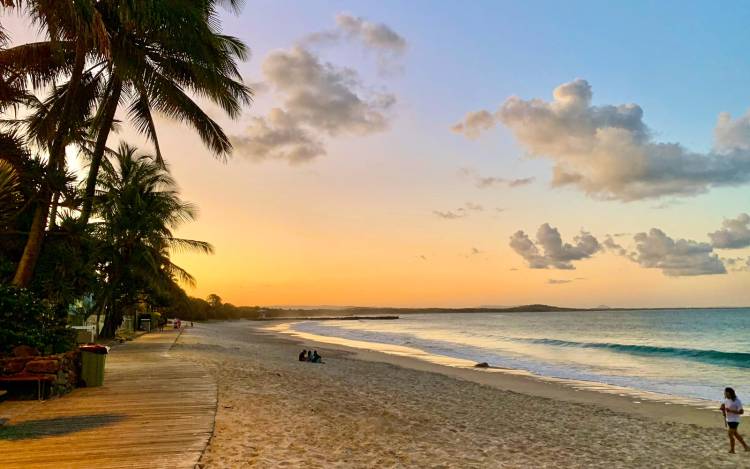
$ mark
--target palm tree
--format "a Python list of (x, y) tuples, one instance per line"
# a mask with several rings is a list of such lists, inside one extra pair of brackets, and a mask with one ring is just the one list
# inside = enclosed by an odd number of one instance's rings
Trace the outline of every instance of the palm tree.
[(214, 252), (212, 246), (206, 242), (177, 238), (173, 234), (173, 230), (185, 222), (195, 219), (196, 211), (194, 206), (180, 199), (174, 181), (167, 170), (154, 155), (139, 154), (136, 148), (122, 143), (112, 157), (113, 161), (104, 160), (98, 182), (94, 206), (98, 221), (94, 223), (96, 236), (101, 242), (101, 258), (102, 288), (97, 297), (97, 308), (106, 310), (105, 323), (101, 334), (105, 337), (112, 337), (122, 321), (124, 312), (135, 305), (144, 292), (169, 290), (175, 278), (194, 284), (193, 276), (170, 261), (170, 253), (174, 250), (185, 249), (208, 253)]
[[(246, 46), (237, 39), (217, 33), (216, 5), (224, 3), (235, 9), (239, 8), (240, 0), (198, 0), (179, 2), (160, 0), (21, 0), (17, 2), (3, 0), (4, 5), (24, 9), (47, 33), (51, 40), (0, 51), (0, 64), (30, 78), (35, 87), (48, 86), (62, 76), (69, 76), (65, 93), (60, 94), (55, 124), (46, 129), (50, 173), (64, 171), (65, 148), (72, 140), (70, 136), (81, 121), (87, 99), (83, 91), (86, 74), (99, 76), (104, 70), (109, 77), (99, 99), (99, 109), (92, 121), (92, 133), (95, 137), (81, 218), (84, 223), (89, 219), (97, 177), (117, 108), (124, 97), (129, 103), (128, 113), (136, 127), (154, 142), (157, 158), (162, 162), (152, 112), (158, 112), (192, 125), (206, 144), (218, 157), (226, 157), (231, 150), (231, 144), (219, 125), (206, 114), (190, 95), (205, 97), (222, 107), (232, 118), (238, 115), (241, 103), (250, 103), (251, 91), (242, 84), (236, 62), (247, 55)], [(25, 248), (14, 278), (14, 284), (24, 286), (30, 281), (41, 248), (54, 194), (44, 192), (36, 211)]]
[[(216, 28), (217, 22), (214, 0), (196, 3), (186, 8), (177, 9), (171, 4), (169, 11), (162, 14), (152, 12), (136, 21), (123, 22), (118, 16), (101, 8), (112, 37), (112, 56), (108, 66), (110, 76), (105, 99), (100, 109), (96, 143), (93, 152), (84, 194), (84, 203), (81, 216), (82, 222), (88, 222), (96, 179), (112, 124), (123, 94), (129, 102), (128, 115), (135, 127), (152, 141), (159, 162), (163, 162), (153, 117), (155, 111), (193, 126), (208, 148), (219, 157), (226, 157), (231, 151), (231, 144), (220, 126), (204, 112), (190, 95), (202, 96), (219, 105), (232, 119), (238, 116), (242, 104), (250, 104), (251, 90), (243, 85), (237, 66), (237, 60), (245, 60), (248, 49), (239, 39), (219, 34)], [(238, 2), (230, 2), (235, 8)]]
[[(45, 43), (24, 45), (2, 53), (6, 56), (1, 59), (5, 73), (22, 74), (29, 78), (36, 88), (54, 83), (61, 74), (69, 74), (68, 89), (58, 118), (54, 136), (49, 144), (48, 171), (53, 174), (64, 169), (66, 143), (72, 125), (78, 120), (74, 114), (87, 59), (98, 56), (105, 57), (109, 55), (109, 39), (101, 17), (96, 8), (97, 0), (20, 0), (16, 2), (4, 0), (4, 7), (23, 9), (39, 27), (44, 29), (50, 39)], [(26, 286), (30, 281), (41, 250), (53, 195), (44, 185), (34, 215), (25, 247), (12, 283), (17, 286)]]

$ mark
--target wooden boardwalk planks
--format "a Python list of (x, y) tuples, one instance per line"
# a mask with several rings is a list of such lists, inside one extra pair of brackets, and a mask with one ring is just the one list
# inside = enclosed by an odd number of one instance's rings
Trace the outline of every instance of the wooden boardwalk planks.
[(174, 331), (144, 335), (136, 340), (114, 348), (108, 357), (104, 387), (78, 389), (65, 397), (42, 402), (6, 402), (0, 405), (0, 417), (10, 417), (10, 424), (0, 428), (0, 468), (193, 468), (198, 461), (211, 435), (216, 408), (217, 388), (212, 378), (199, 365), (179, 361), (169, 355), (169, 349), (178, 334)]

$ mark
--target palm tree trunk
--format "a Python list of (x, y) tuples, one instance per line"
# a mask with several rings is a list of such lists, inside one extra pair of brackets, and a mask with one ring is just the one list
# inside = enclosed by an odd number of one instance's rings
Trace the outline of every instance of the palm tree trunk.
[(117, 74), (113, 72), (111, 91), (105, 105), (106, 106), (100, 127), (92, 156), (86, 183), (84, 198), (80, 219), (84, 224), (88, 223), (92, 211), (93, 201), (96, 185), (96, 181), (106, 147), (106, 143), (112, 126), (118, 105), (122, 87), (122, 83)]
[[(27, 287), (32, 279), (35, 267), (42, 249), (52, 196), (52, 191), (43, 188), (40, 193), (39, 202), (34, 214), (27, 241), (21, 258), (18, 263), (12, 284), (18, 287)], [(71, 110), (77, 96), (86, 60), (86, 47), (84, 41), (79, 40), (76, 49), (75, 63), (71, 73), (69, 93), (66, 99), (65, 104), (61, 113), (56, 136), (50, 146), (48, 169), (52, 171), (59, 167), (64, 167), (65, 145), (70, 127)]]
[(109, 339), (114, 338), (117, 330), (122, 323), (124, 315), (123, 314), (122, 305), (115, 301), (109, 305), (109, 310), (105, 314), (105, 318), (100, 337), (104, 339)]
[(60, 197), (60, 192), (55, 192), (53, 196), (50, 211), (49, 227), (52, 229), (56, 226), (56, 220)]
[(25, 287), (29, 284), (39, 255), (41, 251), (44, 235), (45, 226), (49, 213), (50, 204), (46, 195), (42, 194), (39, 202), (35, 210), (33, 219), (23, 254), (18, 264), (12, 283), (14, 286)]

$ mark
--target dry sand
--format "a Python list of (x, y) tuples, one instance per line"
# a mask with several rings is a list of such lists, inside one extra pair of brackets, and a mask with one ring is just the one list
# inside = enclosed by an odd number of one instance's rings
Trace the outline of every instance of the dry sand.
[[(432, 468), (567, 467), (750, 467), (750, 453), (726, 454), (728, 444), (718, 414), (662, 403), (633, 404), (632, 399), (573, 389), (524, 377), (492, 376), (479, 370), (458, 370), (372, 352), (355, 352), (345, 347), (314, 345), (326, 360), (325, 365), (297, 362), (297, 354), (306, 345), (259, 329), (269, 324), (239, 321), (197, 325), (183, 334), (172, 354), (205, 365), (218, 381), (219, 395), (214, 435), (200, 462), (205, 467), (296, 467), (313, 468), (428, 467)], [(671, 413), (679, 422), (668, 421)]]

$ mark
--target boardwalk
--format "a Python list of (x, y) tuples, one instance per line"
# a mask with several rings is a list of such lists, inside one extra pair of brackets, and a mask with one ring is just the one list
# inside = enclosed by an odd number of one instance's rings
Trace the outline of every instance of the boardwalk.
[(197, 365), (180, 361), (170, 356), (169, 350), (176, 338), (176, 331), (145, 335), (132, 342), (116, 347), (108, 357), (105, 385), (99, 388), (79, 389), (63, 398), (40, 402), (7, 402), (0, 405), (0, 417), (11, 417), (9, 425), (0, 429), (0, 467), (4, 468), (193, 468), (198, 461), (211, 435), (216, 407), (217, 392), (214, 380)]

